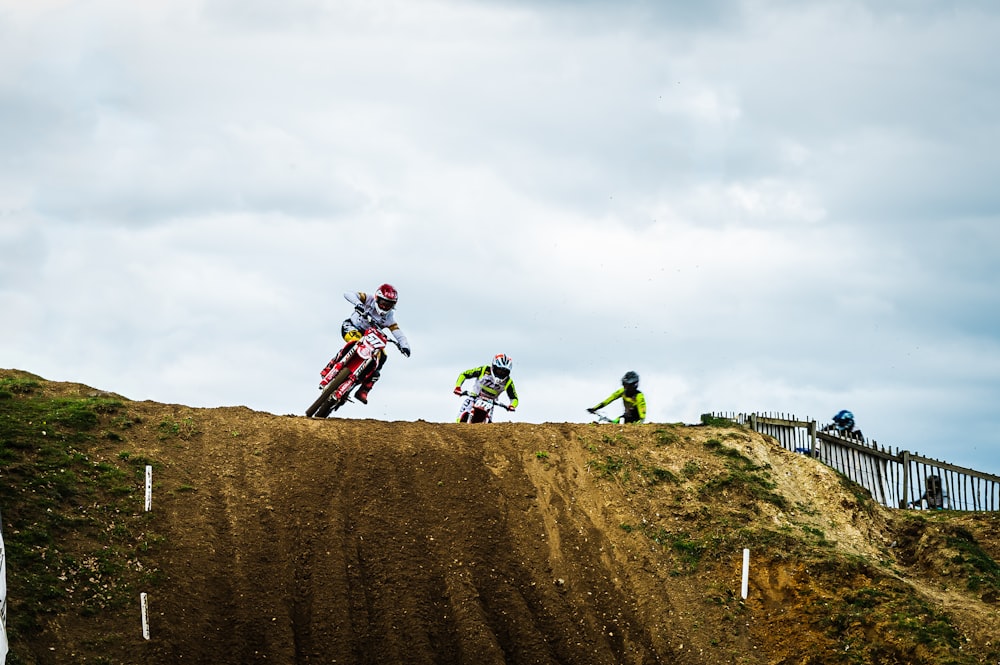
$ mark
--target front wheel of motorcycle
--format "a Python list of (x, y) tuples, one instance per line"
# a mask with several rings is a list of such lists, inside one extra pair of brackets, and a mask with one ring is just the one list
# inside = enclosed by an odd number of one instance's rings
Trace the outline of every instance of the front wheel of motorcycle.
[(338, 405), (333, 398), (333, 394), (342, 383), (346, 380), (350, 373), (349, 368), (345, 367), (340, 370), (323, 390), (319, 397), (306, 411), (307, 417), (316, 417), (325, 418)]

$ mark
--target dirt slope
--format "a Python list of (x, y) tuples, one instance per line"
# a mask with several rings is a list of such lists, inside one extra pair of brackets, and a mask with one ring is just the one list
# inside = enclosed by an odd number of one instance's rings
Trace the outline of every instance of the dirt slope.
[[(488, 426), (273, 416), (241, 408), (200, 409), (121, 399), (123, 408), (103, 420), (86, 453), (94, 463), (121, 464), (128, 458), (149, 459), (154, 467), (153, 503), (134, 565), (147, 571), (151, 640), (141, 638), (138, 603), (94, 614), (67, 609), (47, 618), (38, 633), (18, 645), (20, 662), (53, 663), (561, 663), (995, 663), (1000, 661), (1000, 611), (992, 569), (1000, 555), (1000, 520), (995, 516), (885, 512), (831, 470), (745, 429), (676, 425), (493, 424)], [(740, 599), (742, 548), (752, 551), (748, 599)], [(50, 394), (94, 395), (85, 385), (45, 383)], [(19, 610), (12, 581), (11, 613)]]

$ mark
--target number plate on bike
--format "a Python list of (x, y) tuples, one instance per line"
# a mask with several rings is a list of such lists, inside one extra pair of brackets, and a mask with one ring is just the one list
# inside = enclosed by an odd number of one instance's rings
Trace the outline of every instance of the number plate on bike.
[(358, 344), (358, 355), (365, 359), (369, 358), (378, 350), (385, 348), (386, 344), (385, 339), (373, 330), (369, 330)]

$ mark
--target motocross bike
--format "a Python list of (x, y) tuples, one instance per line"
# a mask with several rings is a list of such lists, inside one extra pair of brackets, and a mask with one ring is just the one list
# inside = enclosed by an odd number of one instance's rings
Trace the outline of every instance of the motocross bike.
[(343, 348), (340, 359), (326, 374), (330, 379), (317, 400), (306, 410), (306, 415), (310, 417), (326, 418), (330, 413), (340, 408), (345, 402), (350, 401), (350, 392), (371, 372), (376, 370), (388, 344), (392, 343), (399, 348), (398, 342), (387, 335), (385, 331), (375, 325), (370, 318), (362, 312), (368, 324), (360, 339), (348, 341)]
[(499, 406), (509, 411), (513, 409), (507, 404), (503, 404), (498, 400), (484, 394), (474, 394), (463, 390), (460, 395), (474, 398), (468, 411), (463, 412), (459, 418), (459, 422), (466, 423), (492, 423), (492, 413), (494, 406)]

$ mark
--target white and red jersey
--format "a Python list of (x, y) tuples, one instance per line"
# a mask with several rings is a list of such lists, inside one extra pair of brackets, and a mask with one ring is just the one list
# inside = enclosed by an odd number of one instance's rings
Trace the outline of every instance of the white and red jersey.
[[(364, 311), (373, 322), (380, 327), (389, 329), (401, 348), (409, 349), (410, 347), (406, 336), (395, 321), (394, 314), (394, 309), (382, 314), (376, 306), (376, 298), (374, 294), (367, 294), (363, 292), (346, 292), (343, 297), (354, 306), (362, 306)], [(363, 332), (368, 324), (359, 312), (354, 311), (348, 320), (357, 330)]]

